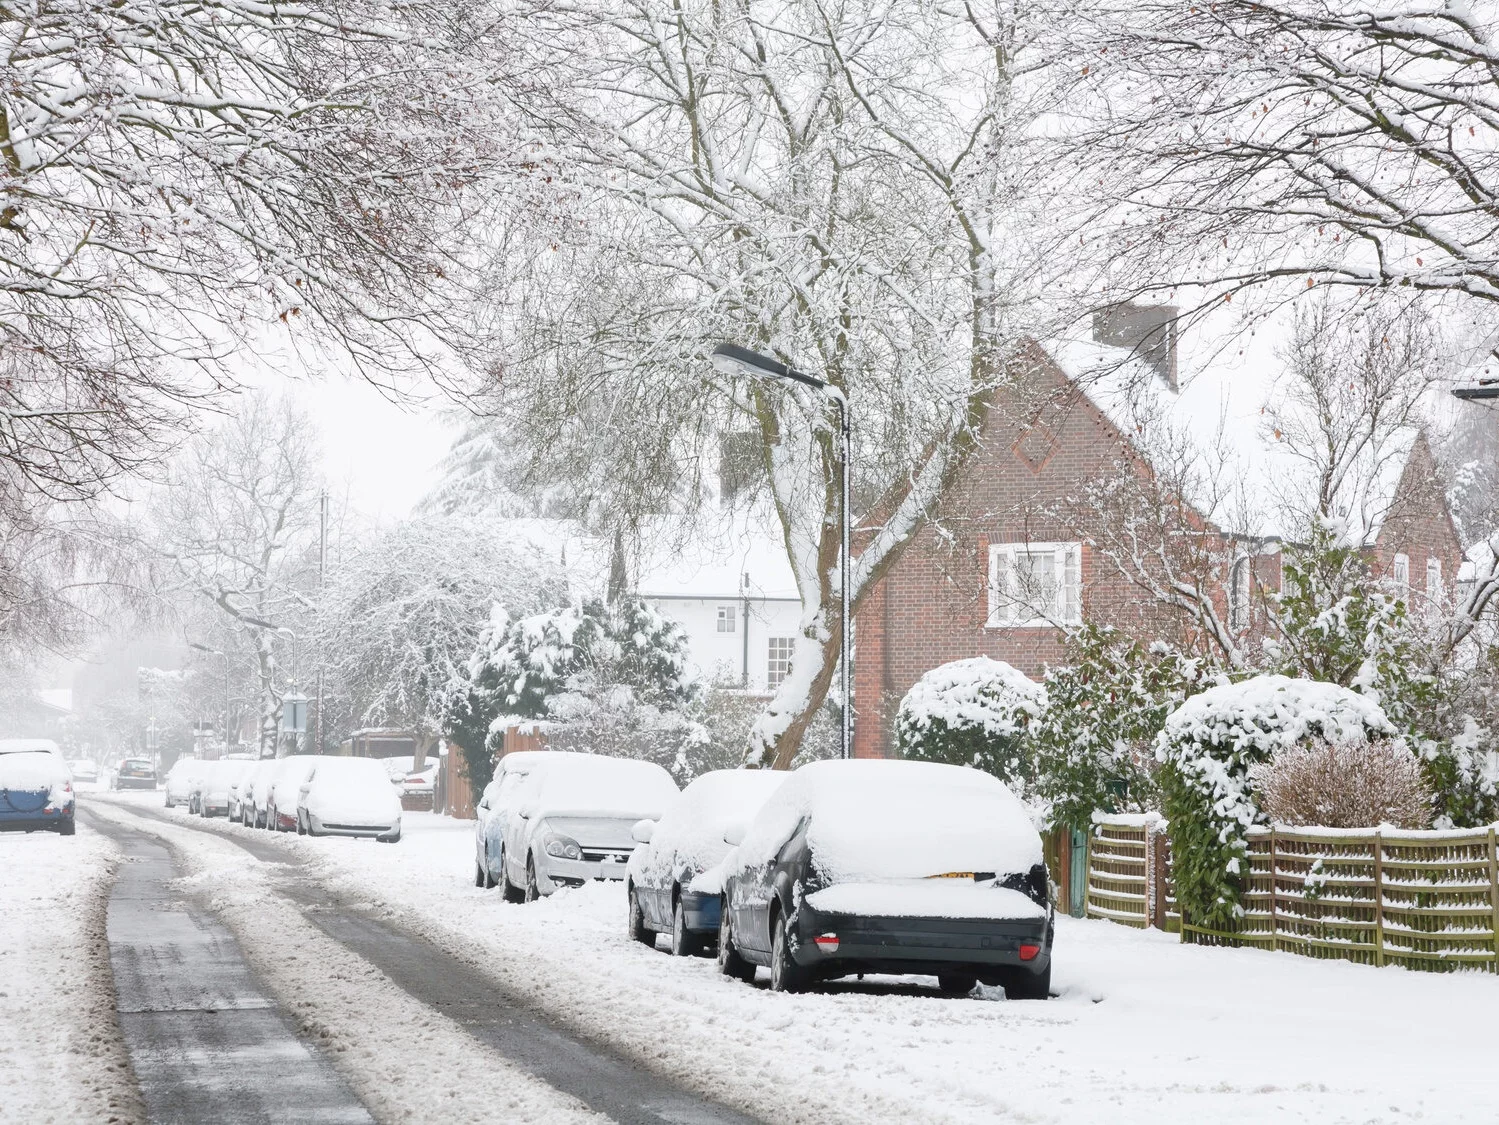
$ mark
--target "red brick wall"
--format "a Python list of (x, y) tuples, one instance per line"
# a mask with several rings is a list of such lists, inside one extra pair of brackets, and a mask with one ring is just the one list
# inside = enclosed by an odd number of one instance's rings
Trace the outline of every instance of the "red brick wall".
[(1409, 561), (1413, 611), (1423, 606), (1421, 595), (1427, 595), (1427, 559), (1436, 558), (1442, 561), (1442, 580), (1445, 596), (1449, 601), (1454, 595), (1458, 568), (1462, 560), (1462, 546), (1446, 500), (1445, 490), (1428, 443), (1422, 434), (1417, 439), (1407, 460), (1396, 494), (1396, 499), (1382, 524), (1372, 555), (1373, 569), (1382, 577), (1390, 576), (1395, 554), (1405, 554)]
[[(1030, 380), (995, 406), (978, 448), (943, 504), (939, 520), (922, 530), (856, 613), (855, 658), (856, 756), (880, 756), (891, 752), (890, 728), (900, 699), (923, 672), (948, 661), (984, 654), (1007, 662), (1036, 678), (1063, 656), (1061, 633), (1049, 628), (987, 628), (988, 547), (991, 543), (1073, 541), (1085, 538), (1055, 513), (1088, 482), (1115, 478), (1133, 458), (1119, 431), (1038, 352)], [(1084, 543), (1082, 554), (1083, 612), (1091, 620), (1109, 623), (1131, 632), (1170, 635), (1162, 610)]]

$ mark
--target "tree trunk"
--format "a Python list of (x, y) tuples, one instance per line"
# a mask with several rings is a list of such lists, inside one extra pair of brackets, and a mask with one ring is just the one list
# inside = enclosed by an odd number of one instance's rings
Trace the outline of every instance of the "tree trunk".
[(275, 688), (274, 677), (276, 666), (271, 638), (266, 630), (257, 630), (255, 636), (258, 675), (261, 701), (259, 731), (259, 754), (261, 758), (273, 758), (279, 755), (278, 737), (280, 730), (281, 699)]

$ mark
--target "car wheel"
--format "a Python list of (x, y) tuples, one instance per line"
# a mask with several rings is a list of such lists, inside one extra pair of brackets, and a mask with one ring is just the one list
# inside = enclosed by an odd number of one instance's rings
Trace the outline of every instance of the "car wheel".
[(777, 992), (795, 992), (801, 990), (806, 984), (807, 972), (793, 960), (784, 914), (777, 910), (772, 937), (771, 990)]
[(57, 829), (58, 834), (64, 836), (71, 836), (76, 834), (76, 823), (74, 817), (68, 817), (58, 822)]
[(474, 885), (479, 888), (483, 888), (487, 886), (484, 865), (476, 860), (475, 875)]
[(376, 837), (377, 841), (382, 843), (393, 844), (399, 843), (401, 839), (401, 831), (397, 830), (394, 834)]
[(653, 948), (655, 944), (655, 932), (647, 927), (645, 923), (642, 909), (636, 888), (631, 884), (628, 893), (628, 935), (633, 940)]
[(721, 906), (717, 963), (722, 974), (744, 982), (752, 982), (755, 974), (755, 967), (740, 955), (734, 945), (728, 905), (726, 897)]
[(536, 902), (540, 896), (535, 870), (534, 857), (527, 857), (526, 880), (524, 891), (524, 902)]
[(674, 896), (673, 927), (671, 937), (671, 954), (680, 957), (696, 956), (701, 952), (702, 946), (701, 936), (687, 928), (685, 908), (679, 895)]
[(1045, 1000), (1049, 998), (1050, 991), (1051, 967), (1049, 963), (1045, 970), (1039, 974), (1035, 974), (1025, 969), (1010, 969), (1003, 981), (1007, 1000)]
[(503, 900), (510, 903), (520, 903), (524, 897), (522, 892), (512, 884), (509, 878), (504, 850), (502, 846), (498, 861), (498, 868), (500, 872), (499, 882)]
[(976, 977), (962, 974), (938, 974), (938, 989), (941, 994), (950, 997), (961, 997), (966, 996), (972, 991), (976, 984)]

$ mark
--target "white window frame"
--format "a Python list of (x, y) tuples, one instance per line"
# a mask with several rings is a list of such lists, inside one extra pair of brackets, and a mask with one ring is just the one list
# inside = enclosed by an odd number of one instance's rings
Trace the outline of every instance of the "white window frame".
[(1444, 597), (1444, 589), (1442, 559), (1434, 556), (1429, 556), (1426, 561), (1426, 596), (1434, 604), (1440, 603)]
[[(795, 648), (795, 637), (772, 636), (767, 639), (767, 656), (766, 681), (767, 689), (773, 691), (777, 689), (791, 671)], [(778, 647), (784, 648), (784, 656), (777, 656)], [(783, 664), (777, 675), (777, 664)]]
[(1398, 553), (1393, 556), (1391, 567), (1391, 578), (1398, 591), (1404, 594), (1408, 594), (1410, 587), (1409, 557), (1403, 553)]
[[(1081, 542), (1020, 542), (991, 544), (989, 549), (987, 628), (1056, 628), (1082, 624)], [(1016, 560), (1022, 556), (1039, 556), (1048, 554), (1053, 555), (1055, 572), (1060, 576), (1052, 605), (1044, 607), (1025, 605), (1011, 585), (1010, 579), (1016, 572)]]
[(717, 605), (716, 632), (724, 634), (731, 634), (736, 632), (736, 621), (737, 613), (736, 606), (732, 604), (726, 605)]
[(1250, 555), (1240, 555), (1231, 563), (1228, 593), (1229, 603), (1229, 627), (1232, 632), (1239, 633), (1246, 631), (1251, 624), (1252, 572), (1252, 561)]

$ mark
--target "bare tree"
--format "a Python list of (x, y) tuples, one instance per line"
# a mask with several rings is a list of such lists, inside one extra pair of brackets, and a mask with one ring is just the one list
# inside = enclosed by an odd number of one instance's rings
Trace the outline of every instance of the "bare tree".
[[(17, 469), (18, 484), (57, 499), (92, 493), (111, 477), (157, 458), (186, 410), (233, 385), (233, 368), (221, 362), (245, 341), (284, 321), (306, 337), (334, 340), (374, 379), (431, 358), (435, 341), (472, 339), (476, 325), (458, 313), (466, 226), (482, 205), (475, 190), (502, 173), (522, 181), (494, 90), (503, 86), (504, 64), (488, 5), (350, 3), (290, 5), (143, 0), (128, 4), (87, 1), (7, 5), (0, 12), (0, 47), (7, 64), (0, 109), (0, 459)], [(466, 321), (464, 334), (444, 334), (457, 319)]]
[(1046, 52), (1035, 41), (1055, 27), (1003, 1), (952, 7), (900, 2), (683, 5), (638, 1), (529, 6), (528, 26), (551, 50), (549, 93), (567, 92), (536, 111), (553, 126), (542, 148), (547, 169), (571, 192), (578, 221), (550, 225), (530, 253), (511, 259), (525, 284), (498, 379), (499, 408), (528, 424), (540, 473), (575, 481), (607, 523), (627, 527), (646, 512), (693, 508), (713, 492), (706, 473), (724, 432), (753, 435), (803, 604), (791, 670), (751, 733), (748, 762), (785, 768), (834, 678), (839, 645), (839, 461), (835, 414), (824, 396), (714, 374), (706, 355), (717, 340), (732, 339), (812, 371), (848, 399), (855, 417), (857, 494), (885, 497), (864, 519), (863, 549), (851, 566), (855, 606), (909, 543), (963, 463), (1027, 330), (1038, 328), (1038, 297), (1048, 274), (1077, 264), (1046, 253), (1037, 236), (1064, 226), (1032, 126), (1044, 108)]
[(153, 500), (158, 551), (170, 562), (186, 588), (217, 609), (252, 649), (259, 702), (261, 756), (274, 756), (285, 684), (278, 659), (288, 642), (309, 640), (315, 562), (308, 548), (316, 538), (321, 477), (312, 421), (286, 401), (258, 393), (242, 397), (237, 411), (216, 429), (199, 434), (171, 467)]

